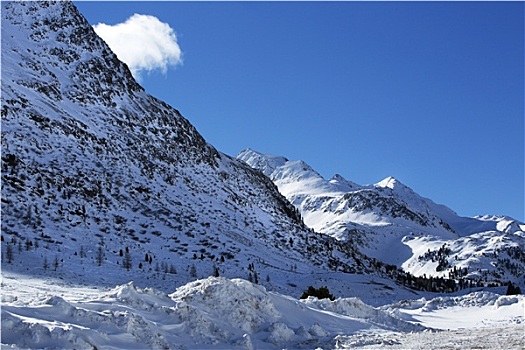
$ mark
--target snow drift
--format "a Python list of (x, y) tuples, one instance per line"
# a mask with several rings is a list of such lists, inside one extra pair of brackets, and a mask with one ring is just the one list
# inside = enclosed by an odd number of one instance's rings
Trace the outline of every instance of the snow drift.
[[(465, 295), (403, 301), (377, 308), (365, 304), (358, 298), (340, 298), (333, 301), (311, 297), (303, 300), (268, 291), (263, 287), (241, 279), (231, 279), (210, 277), (183, 285), (169, 295), (156, 289), (136, 287), (132, 282), (103, 291), (97, 288), (69, 285), (57, 280), (33, 278), (7, 274), (2, 281), (2, 347), (41, 349), (251, 349), (313, 348), (340, 349), (360, 347), (419, 348), (437, 345), (436, 340), (451, 347), (478, 347), (482, 344), (496, 344), (490, 335), (499, 330), (498, 341), (512, 349), (523, 346), (524, 296), (502, 296), (488, 292), (478, 292)], [(29, 293), (18, 293), (23, 286)], [(466, 327), (470, 330), (466, 333), (460, 330)], [(440, 331), (444, 329), (455, 329), (455, 331)]]
[[(371, 330), (392, 330), (403, 332), (421, 330), (425, 328), (395, 318), (354, 298), (331, 301), (312, 298), (302, 301), (276, 293), (269, 292), (263, 287), (244, 280), (209, 277), (186, 284), (169, 295), (151, 288), (139, 288), (131, 282), (104, 292), (87, 291), (70, 286), (66, 287), (56, 286), (47, 298), (38, 300), (28, 295), (19, 300), (14, 287), (3, 296), (2, 321), (2, 344), (25, 348), (154, 348), (238, 348), (243, 349), (260, 348), (307, 347), (331, 344), (335, 336)], [(25, 281), (37, 288), (42, 280)]]

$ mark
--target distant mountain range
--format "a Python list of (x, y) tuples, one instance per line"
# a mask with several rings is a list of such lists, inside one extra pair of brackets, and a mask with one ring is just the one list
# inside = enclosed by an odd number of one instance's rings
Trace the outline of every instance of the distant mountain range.
[(389, 177), (373, 185), (358, 185), (337, 174), (328, 181), (303, 161), (291, 161), (282, 156), (266, 155), (247, 148), (236, 157), (269, 177), (276, 184), (280, 191), (299, 211), (308, 227), (342, 241), (351, 242), (367, 255), (382, 261), (399, 266), (417, 276), (458, 276), (457, 270), (472, 279), (509, 280), (524, 286), (525, 266), (524, 252), (525, 224), (506, 216), (461, 217), (449, 208), (422, 197), (395, 178)]

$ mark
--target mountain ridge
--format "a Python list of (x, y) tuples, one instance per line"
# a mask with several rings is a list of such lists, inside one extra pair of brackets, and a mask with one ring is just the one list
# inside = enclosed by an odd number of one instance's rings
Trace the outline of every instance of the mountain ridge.
[[(275, 273), (293, 276), (292, 266), (303, 270), (334, 271), (332, 264), (348, 266), (355, 265), (347, 247), (333, 245), (327, 237), (315, 234), (305, 227), (298, 212), (278, 191), (270, 180), (244, 163), (216, 151), (177, 110), (148, 94), (135, 82), (128, 69), (97, 35), (71, 2), (4, 2), (2, 6), (2, 233), (4, 256), (9, 255), (7, 268), (24, 268), (26, 263), (45, 273), (54, 257), (59, 263), (56, 269), (69, 276), (93, 283), (102, 281), (102, 276), (85, 272), (79, 277), (66, 272), (68, 264), (75, 265), (93, 264), (122, 283), (133, 277), (143, 281), (155, 278), (157, 287), (162, 285), (168, 265), (179, 271), (171, 277), (181, 282), (195, 279), (191, 266), (196, 264), (199, 276), (219, 273), (233, 278)], [(291, 289), (284, 281), (274, 288)], [(27, 250), (15, 247), (27, 244)], [(127, 273), (114, 275), (113, 270)], [(335, 250), (338, 258), (330, 257)]]
[[(520, 254), (514, 256), (514, 249), (524, 251), (525, 224), (504, 216), (481, 216), (472, 218), (462, 217), (446, 206), (420, 196), (409, 187), (393, 177), (388, 177), (372, 185), (358, 185), (345, 179), (340, 175), (335, 175), (331, 180), (326, 180), (308, 165), (300, 161), (284, 161), (270, 171), (266, 167), (263, 172), (272, 179), (283, 195), (293, 203), (302, 215), (307, 225), (316, 231), (329, 235), (339, 240), (351, 242), (367, 255), (390, 264), (394, 264), (415, 275), (445, 276), (450, 272), (467, 268), (473, 279), (487, 278), (487, 272), (495, 281), (504, 276), (523, 286), (525, 281), (522, 275), (525, 271), (525, 260)], [(248, 149), (239, 153), (237, 157), (257, 169), (267, 159), (287, 159), (279, 156), (268, 155)], [(453, 247), (450, 251), (444, 250), (443, 246)], [(441, 256), (443, 251), (448, 252), (447, 257)]]

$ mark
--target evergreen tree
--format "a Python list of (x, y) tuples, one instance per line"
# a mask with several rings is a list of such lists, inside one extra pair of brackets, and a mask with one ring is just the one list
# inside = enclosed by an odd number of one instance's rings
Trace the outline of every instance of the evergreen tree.
[(521, 290), (519, 286), (514, 286), (510, 281), (506, 284), (508, 285), (506, 295), (516, 295), (521, 294)]
[(103, 264), (104, 260), (104, 254), (103, 241), (101, 240), (98, 246), (96, 258), (97, 265), (100, 266)]
[(197, 277), (197, 273), (195, 265), (193, 265), (190, 267), (190, 271), (189, 272), (191, 277), (195, 278)]
[(333, 301), (335, 298), (329, 291), (327, 287), (325, 286), (317, 289), (312, 286), (309, 286), (307, 290), (302, 294), (300, 298), (305, 299), (309, 297), (307, 296), (314, 296), (318, 298), (318, 299), (322, 299), (327, 298)]
[(129, 250), (126, 246), (126, 252), (124, 255), (123, 263), (123, 267), (129, 271), (132, 267), (132, 257), (130, 253), (129, 254)]
[(13, 250), (12, 245), (8, 243), (6, 246), (6, 255), (7, 261), (10, 265), (12, 263), (13, 259)]

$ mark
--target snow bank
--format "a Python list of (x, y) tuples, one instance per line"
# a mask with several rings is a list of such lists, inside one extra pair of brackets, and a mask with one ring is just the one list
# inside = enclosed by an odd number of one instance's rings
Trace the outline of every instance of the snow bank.
[(363, 319), (382, 328), (389, 329), (394, 329), (407, 332), (424, 330), (426, 328), (419, 325), (409, 323), (388, 314), (381, 310), (368, 305), (364, 303), (358, 298), (341, 298), (331, 301), (328, 299), (318, 299), (314, 297), (310, 297), (304, 301), (305, 304), (324, 310), (347, 316)]
[(177, 289), (175, 293), (168, 295), (176, 303), (175, 308), (177, 314), (184, 326), (194, 339), (200, 342), (208, 344), (217, 344), (223, 342), (241, 341), (246, 333), (257, 333), (278, 319), (280, 315), (270, 300), (268, 292), (263, 287), (255, 285), (243, 280), (210, 277), (206, 279), (189, 283)]
[[(408, 300), (380, 308), (371, 307), (357, 298), (342, 298), (334, 300), (311, 298), (301, 300), (268, 291), (263, 287), (244, 280), (209, 277), (183, 285), (170, 295), (151, 288), (139, 288), (131, 282), (105, 291), (63, 284), (51, 285), (46, 281), (34, 279), (20, 281), (10, 278), (3, 279), (2, 325), (2, 346), (18, 348), (79, 349), (226, 349), (332, 348), (398, 346), (416, 344), (418, 338), (430, 344), (434, 333), (422, 331), (427, 327), (439, 329), (484, 328), (499, 328), (508, 330), (513, 342), (515, 341), (515, 328), (523, 325), (524, 296), (502, 296), (488, 292), (477, 292), (462, 296), (439, 297), (432, 299)], [(46, 299), (35, 293), (32, 301), (26, 294), (22, 300), (14, 297), (19, 291), (13, 287), (22, 285), (30, 291), (46, 287)]]
[(421, 309), (425, 311), (435, 310), (453, 307), (476, 307), (493, 306), (496, 308), (506, 305), (510, 305), (521, 302), (519, 296), (503, 296), (491, 292), (483, 291), (479, 292), (475, 292), (462, 296), (444, 296), (438, 297), (428, 300), (424, 298), (409, 301), (407, 300), (384, 307), (384, 309), (400, 308), (413, 310), (416, 309)]
[(524, 295), (504, 296), (485, 291), (459, 296), (436, 297), (430, 300), (424, 298), (410, 301), (409, 300), (382, 307), (380, 309), (393, 316), (436, 329), (452, 329), (498, 327), (506, 327), (519, 325), (525, 322), (524, 316), (525, 300)]
[[(23, 304), (11, 297), (17, 291), (9, 286), (2, 307), (2, 345), (21, 348), (80, 349), (104, 348), (119, 349), (204, 348), (253, 349), (306, 348), (330, 346), (338, 334), (350, 335), (371, 330), (393, 330), (400, 332), (418, 330), (423, 328), (394, 318), (354, 298), (331, 301), (311, 298), (303, 301), (268, 291), (263, 287), (244, 280), (208, 277), (182, 286), (169, 295), (154, 289), (136, 287), (132, 282), (116, 287), (111, 290), (97, 292), (68, 285), (57, 285), (48, 290), (49, 298), (35, 302), (26, 299)], [(46, 284), (33, 279), (23, 282), (31, 288), (39, 288), (35, 283)]]
[(403, 334), (392, 332), (381, 332), (365, 334), (357, 334), (349, 336), (345, 335), (341, 335), (336, 337), (333, 349), (353, 349), (357, 348), (370, 349), (387, 349), (391, 350), (422, 349), (488, 349), (523, 350), (524, 343), (522, 326), (508, 326), (506, 327), (497, 327), (473, 329), (462, 329), (446, 331), (428, 331)]
[(109, 300), (114, 299), (126, 305), (143, 310), (149, 310), (162, 308), (173, 306), (173, 301), (164, 293), (152, 288), (148, 288), (142, 289), (135, 286), (133, 282), (129, 282), (128, 284), (119, 286), (104, 296)]

